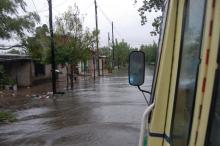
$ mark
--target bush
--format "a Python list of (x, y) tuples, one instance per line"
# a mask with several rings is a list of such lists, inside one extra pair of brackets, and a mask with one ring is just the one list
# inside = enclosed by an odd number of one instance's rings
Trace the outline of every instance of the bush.
[(8, 112), (0, 112), (0, 123), (4, 123), (7, 122), (5, 123), (10, 122), (15, 122), (16, 121), (16, 117), (12, 114)]
[(16, 81), (10, 78), (9, 76), (5, 71), (3, 66), (1, 64), (0, 66), (0, 89), (4, 87), (4, 85), (12, 85), (16, 84)]

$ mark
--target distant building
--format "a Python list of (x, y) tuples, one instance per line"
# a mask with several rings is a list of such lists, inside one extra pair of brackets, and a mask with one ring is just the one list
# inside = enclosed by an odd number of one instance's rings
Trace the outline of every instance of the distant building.
[[(80, 62), (78, 63), (79, 73), (81, 74), (85, 74), (89, 76), (94, 76), (94, 69), (95, 71), (96, 77), (98, 74), (98, 68), (97, 59), (96, 52), (92, 50), (90, 50), (88, 59), (84, 65), (84, 62)], [(99, 63), (100, 75), (104, 75), (107, 69), (107, 57), (105, 56), (99, 56)]]

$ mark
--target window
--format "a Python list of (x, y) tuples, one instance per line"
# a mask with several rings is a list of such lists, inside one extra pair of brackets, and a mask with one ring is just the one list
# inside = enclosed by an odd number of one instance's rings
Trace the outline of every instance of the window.
[(196, 87), (197, 78), (198, 74), (198, 69), (200, 61), (200, 56), (201, 44), (203, 24), (203, 17), (205, 9), (205, 0), (189, 0), (186, 2), (185, 17), (183, 27), (182, 42), (180, 52), (180, 56), (178, 73), (178, 77), (176, 87), (175, 101), (174, 108), (172, 126), (171, 132), (172, 146), (188, 146), (188, 141), (190, 134), (192, 119), (194, 106)]

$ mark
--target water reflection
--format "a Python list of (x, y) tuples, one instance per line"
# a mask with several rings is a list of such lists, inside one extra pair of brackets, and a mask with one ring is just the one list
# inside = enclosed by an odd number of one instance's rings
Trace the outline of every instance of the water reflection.
[[(138, 140), (140, 120), (146, 104), (142, 95), (137, 88), (128, 85), (127, 72), (121, 72), (111, 76), (98, 79), (94, 82), (82, 81), (75, 85), (73, 90), (62, 96), (58, 96), (56, 100), (49, 99), (32, 104), (34, 106), (27, 109), (16, 112), (18, 122), (11, 124), (0, 126), (0, 145), (67, 145), (86, 146), (84, 145), (97, 146), (111, 145), (130, 146), (137, 145)], [(146, 79), (147, 83), (144, 84), (144, 88), (150, 89), (152, 78), (152, 76), (147, 76)]]

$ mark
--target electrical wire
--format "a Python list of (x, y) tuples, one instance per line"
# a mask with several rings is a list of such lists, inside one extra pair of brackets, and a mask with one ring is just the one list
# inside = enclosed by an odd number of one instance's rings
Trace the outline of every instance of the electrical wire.
[[(101, 7), (100, 5), (97, 5), (101, 13), (104, 17), (109, 23), (111, 26), (112, 22), (112, 21), (104, 11)], [(117, 27), (114, 26), (115, 31), (116, 35), (120, 37), (121, 38), (125, 38), (123, 37), (122, 37), (121, 33), (118, 31)]]
[(89, 9), (93, 4), (93, 2), (92, 2), (88, 5), (87, 6), (85, 10), (87, 11), (85, 12), (86, 14)]
[(107, 15), (104, 11), (100, 6), (101, 5), (97, 5), (100, 11), (108, 22), (109, 22), (111, 25), (112, 21)]
[(39, 13), (36, 7), (34, 0), (31, 0), (33, 4), (38, 15), (39, 15)]
[[(66, 0), (66, 1), (51, 7), (54, 8), (52, 9), (57, 8), (67, 3), (67, 1), (68, 1), (70, 0)], [(49, 11), (48, 8), (47, 10), (45, 5), (45, 11), (44, 9), (40, 10), (38, 10), (38, 13), (41, 13)], [(32, 1), (33, 3), (33, 0)], [(36, 6), (35, 7), (36, 9)]]

